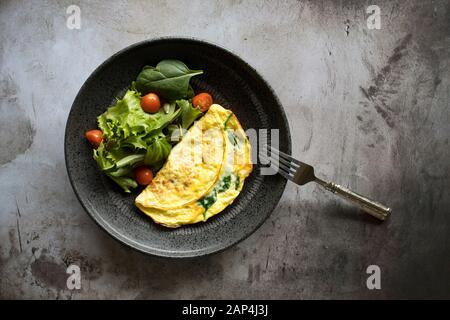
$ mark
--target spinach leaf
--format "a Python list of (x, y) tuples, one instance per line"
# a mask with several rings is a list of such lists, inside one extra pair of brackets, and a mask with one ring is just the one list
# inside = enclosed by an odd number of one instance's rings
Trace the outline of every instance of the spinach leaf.
[(238, 146), (238, 140), (236, 135), (233, 131), (232, 129), (227, 129), (227, 135), (230, 142), (231, 142), (233, 146)]
[(203, 207), (205, 210), (203, 214), (205, 219), (206, 217), (206, 213), (209, 208), (217, 201), (217, 195), (218, 193), (222, 193), (229, 189), (231, 185), (231, 175), (226, 175), (228, 176), (223, 177), (210, 193), (201, 199), (197, 201), (199, 205)]
[(217, 191), (220, 193), (224, 192), (229, 189), (229, 188), (231, 184), (231, 177), (232, 176), (228, 175), (224, 177), (220, 180), (218, 187), (217, 185)]
[(189, 84), (190, 78), (196, 75), (202, 74), (203, 70), (191, 70), (182, 62), (178, 60), (163, 60), (154, 67), (150, 66), (145, 66), (136, 79), (135, 87), (140, 93), (145, 94), (151, 91), (156, 93), (165, 99), (172, 100), (184, 98), (192, 95), (193, 91)]
[(195, 95), (195, 93), (193, 87), (190, 85), (189, 85), (187, 93), (186, 98), (190, 99), (194, 97)]
[(205, 210), (203, 214), (205, 219), (206, 217), (206, 213), (209, 208), (217, 201), (217, 194), (216, 190), (213, 190), (211, 193), (199, 200), (198, 201), (199, 205), (201, 205)]
[(224, 123), (224, 129), (227, 130), (227, 126), (229, 121), (233, 114), (234, 113), (230, 113), (228, 117), (226, 119)]
[(240, 185), (240, 177), (236, 175), (235, 178), (236, 178), (235, 183), (235, 188), (237, 191)]

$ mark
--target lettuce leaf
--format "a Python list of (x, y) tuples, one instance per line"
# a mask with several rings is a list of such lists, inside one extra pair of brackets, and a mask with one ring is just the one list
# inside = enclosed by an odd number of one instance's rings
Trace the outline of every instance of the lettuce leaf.
[(124, 192), (129, 193), (132, 191), (130, 189), (136, 188), (138, 185), (134, 179), (129, 177), (123, 176), (118, 176), (118, 177), (110, 175), (107, 173), (110, 178), (124, 190)]
[(181, 118), (180, 124), (183, 129), (186, 129), (191, 126), (192, 123), (199, 117), (203, 114), (200, 110), (200, 108), (198, 107), (194, 108), (191, 103), (187, 100), (181, 99), (183, 100), (177, 100), (176, 103), (180, 108), (181, 112), (180, 120)]
[(166, 136), (161, 135), (155, 138), (153, 142), (148, 148), (145, 156), (144, 163), (151, 166), (156, 169), (159, 169), (164, 163), (168, 156), (170, 152), (172, 147), (168, 140)]
[(176, 119), (180, 115), (181, 110), (176, 108), (172, 104), (168, 111), (161, 109), (156, 113), (150, 114), (143, 111), (140, 105), (140, 94), (132, 90), (128, 90), (123, 98), (119, 100), (104, 113), (97, 118), (98, 125), (106, 139), (116, 138), (117, 139), (125, 139), (131, 136), (146, 135), (156, 131), (160, 130)]

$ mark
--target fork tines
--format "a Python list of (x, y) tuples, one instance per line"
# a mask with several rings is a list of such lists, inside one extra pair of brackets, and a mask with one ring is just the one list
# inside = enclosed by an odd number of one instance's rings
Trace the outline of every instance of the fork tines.
[[(269, 162), (271, 167), (276, 170), (281, 175), (285, 178), (289, 180), (294, 181), (294, 177), (297, 170), (302, 163), (299, 161), (293, 158), (287, 154), (271, 146), (264, 146), (260, 151), (259, 156)], [(267, 155), (269, 150), (269, 153), (270, 157)]]
[[(270, 163), (271, 167), (278, 171), (278, 173), (287, 179), (297, 184), (302, 185), (307, 183), (311, 181), (318, 180), (315, 176), (313, 167), (305, 163), (300, 161), (285, 153), (273, 147), (269, 146), (271, 158), (267, 156), (267, 149), (263, 148), (260, 152), (264, 151), (266, 152), (259, 155), (271, 162)], [(276, 159), (273, 155), (277, 155)]]

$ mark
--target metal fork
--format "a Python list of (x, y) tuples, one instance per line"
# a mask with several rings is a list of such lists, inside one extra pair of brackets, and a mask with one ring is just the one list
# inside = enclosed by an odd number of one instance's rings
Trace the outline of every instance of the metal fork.
[[(273, 154), (278, 155), (278, 169), (278, 173), (288, 180), (289, 180), (299, 185), (303, 185), (312, 181), (317, 183), (329, 191), (351, 202), (359, 207), (367, 213), (383, 221), (388, 217), (391, 212), (390, 208), (354, 192), (340, 185), (317, 178), (314, 173), (314, 168), (310, 165), (300, 161), (283, 152), (276, 149), (270, 146), (268, 146), (271, 155)], [(264, 148), (260, 153), (260, 157), (264, 158), (269, 161), (272, 167), (275, 167), (272, 160), (277, 160), (266, 156), (268, 149)]]

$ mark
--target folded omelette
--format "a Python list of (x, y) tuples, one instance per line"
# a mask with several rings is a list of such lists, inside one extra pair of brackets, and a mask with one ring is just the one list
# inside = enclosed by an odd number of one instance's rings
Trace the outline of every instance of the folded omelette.
[(168, 227), (175, 228), (187, 224), (191, 224), (206, 220), (222, 211), (233, 202), (242, 189), (245, 179), (252, 172), (251, 155), (251, 146), (236, 116), (230, 111), (217, 104), (213, 104), (205, 115), (191, 127), (181, 140), (172, 150), (165, 164), (152, 181), (135, 200), (136, 206), (157, 223)]

